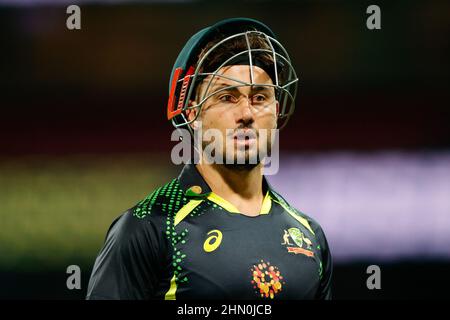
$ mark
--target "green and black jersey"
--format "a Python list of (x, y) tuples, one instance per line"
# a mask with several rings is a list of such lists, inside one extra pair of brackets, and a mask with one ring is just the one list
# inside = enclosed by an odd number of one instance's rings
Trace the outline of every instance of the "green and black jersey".
[(179, 177), (158, 189), (114, 221), (108, 232), (105, 243), (95, 262), (88, 288), (87, 299), (331, 299), (332, 260), (326, 238), (319, 224), (291, 206), (263, 179), (263, 189), (265, 196), (260, 215), (252, 217), (242, 214), (230, 203), (212, 192), (194, 165), (188, 164), (183, 169)]

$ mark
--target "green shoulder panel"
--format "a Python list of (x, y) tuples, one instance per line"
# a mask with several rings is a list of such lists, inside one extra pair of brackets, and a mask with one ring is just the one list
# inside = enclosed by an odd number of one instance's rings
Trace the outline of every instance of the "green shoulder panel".
[(144, 199), (139, 202), (133, 209), (133, 215), (137, 218), (142, 219), (148, 216), (153, 212), (157, 211), (165, 213), (169, 216), (173, 215), (181, 209), (188, 201), (179, 185), (178, 179), (173, 179), (172, 181), (160, 187), (155, 190), (148, 196)]
[(315, 236), (315, 233), (312, 226), (310, 225), (314, 223), (314, 221), (309, 216), (292, 206), (281, 196), (277, 193), (275, 191), (271, 190), (272, 194), (275, 198), (275, 202), (277, 202), (292, 216), (296, 219), (303, 225)]

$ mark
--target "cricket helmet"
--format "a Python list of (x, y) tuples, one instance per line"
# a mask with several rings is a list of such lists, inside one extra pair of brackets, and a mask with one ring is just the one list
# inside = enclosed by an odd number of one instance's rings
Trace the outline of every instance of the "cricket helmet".
[[(288, 54), (271, 29), (263, 23), (253, 19), (245, 18), (232, 18), (221, 21), (198, 32), (189, 39), (179, 54), (172, 69), (169, 85), (169, 96), (167, 108), (167, 117), (176, 128), (186, 126), (196, 119), (187, 119), (185, 112), (189, 109), (196, 108), (201, 109), (207, 99), (218, 92), (206, 92), (200, 97), (195, 97), (197, 85), (209, 77), (208, 89), (213, 78), (224, 77), (236, 83), (230, 87), (269, 85), (256, 83), (253, 74), (253, 66), (259, 66), (267, 72), (274, 83), (268, 86), (274, 87), (275, 93), (274, 98), (278, 104), (278, 127), (282, 128), (294, 112), (298, 78)], [(250, 82), (246, 82), (236, 79), (226, 77), (220, 73), (222, 67), (237, 64), (244, 64), (250, 66)], [(208, 61), (218, 50), (239, 39), (245, 44), (243, 48), (236, 50), (226, 50), (227, 55), (220, 61), (206, 67)], [(255, 37), (261, 39), (256, 46), (252, 44)], [(195, 105), (190, 105), (192, 100), (198, 101)], [(204, 47), (209, 45), (206, 51)]]

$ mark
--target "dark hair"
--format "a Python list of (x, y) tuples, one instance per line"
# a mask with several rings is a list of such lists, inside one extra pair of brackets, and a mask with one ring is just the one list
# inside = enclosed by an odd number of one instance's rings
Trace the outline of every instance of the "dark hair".
[[(243, 35), (242, 37), (236, 37), (229, 40), (220, 45), (206, 57), (199, 72), (213, 72), (226, 60), (239, 53), (248, 49), (246, 39)], [(264, 35), (256, 33), (249, 33), (248, 38), (251, 49), (263, 49), (272, 50)], [(273, 69), (273, 62), (274, 64), (273, 56), (267, 52), (258, 52), (258, 62), (262, 65), (265, 70)], [(198, 56), (197, 66), (199, 62), (212, 47), (226, 37), (219, 33), (216, 37), (205, 45)]]
[[(214, 49), (205, 59), (199, 69), (199, 73), (213, 72), (227, 60), (239, 53), (248, 50), (247, 39), (243, 36), (238, 36), (226, 41)], [(265, 70), (275, 84), (275, 74), (273, 54), (265, 51), (252, 52), (253, 63)], [(259, 49), (272, 50), (272, 49), (264, 34), (258, 33), (247, 33), (249, 44), (251, 49)], [(224, 34), (218, 33), (215, 37), (204, 46), (198, 56), (198, 59), (195, 67), (197, 67), (200, 61), (210, 49), (226, 37)], [(244, 53), (230, 61), (227, 65), (240, 64), (246, 64), (248, 61), (248, 54)], [(198, 95), (199, 84), (200, 84), (206, 76), (199, 76), (194, 86), (194, 92)], [(280, 72), (282, 68), (282, 64), (277, 61), (278, 68), (278, 76), (281, 81), (283, 76)]]

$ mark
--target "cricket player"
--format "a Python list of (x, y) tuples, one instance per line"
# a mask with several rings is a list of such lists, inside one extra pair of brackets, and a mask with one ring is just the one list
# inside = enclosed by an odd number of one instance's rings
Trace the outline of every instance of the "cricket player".
[(293, 112), (298, 79), (288, 54), (275, 35), (265, 24), (249, 18), (235, 18), (221, 21), (200, 31), (191, 37), (179, 54), (171, 74), (167, 112), (167, 117), (175, 127), (199, 139), (190, 141), (199, 160), (192, 157), (184, 166), (179, 176), (150, 193), (147, 197), (125, 212), (112, 223), (103, 246), (95, 262), (88, 288), (87, 299), (331, 299), (332, 259), (324, 232), (316, 221), (290, 205), (269, 183), (264, 173), (263, 160), (273, 154), (274, 132), (285, 124)]

